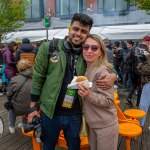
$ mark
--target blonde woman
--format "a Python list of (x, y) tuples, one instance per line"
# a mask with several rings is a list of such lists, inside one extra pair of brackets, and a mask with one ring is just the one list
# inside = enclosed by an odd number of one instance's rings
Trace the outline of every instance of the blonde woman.
[(86, 70), (85, 75), (91, 83), (92, 82), (93, 82), (93, 86), (89, 89), (89, 88), (83, 85), (79, 85), (79, 87), (78, 94), (83, 98), (86, 120), (87, 123), (89, 127), (89, 141), (91, 149), (92, 150), (117, 150), (118, 134), (118, 122), (116, 109), (114, 105), (114, 89), (112, 86), (111, 88), (107, 90), (103, 90), (97, 86), (94, 82), (96, 80), (100, 79), (102, 74), (105, 73), (111, 73), (112, 64), (108, 63), (108, 62), (104, 45), (101, 39), (96, 35), (89, 35), (82, 47), (83, 47), (83, 55), (87, 65), (87, 69)]
[[(12, 109), (9, 110), (8, 115), (9, 127), (10, 133), (15, 133), (15, 126), (16, 116), (24, 115), (28, 113), (27, 112), (30, 106), (30, 95), (31, 89), (32, 77), (33, 71), (32, 66), (29, 61), (30, 60), (23, 59), (18, 62), (17, 67), (19, 74), (11, 79), (9, 88), (7, 92), (7, 98), (11, 100), (13, 105)], [(15, 95), (16, 93), (16, 97)]]

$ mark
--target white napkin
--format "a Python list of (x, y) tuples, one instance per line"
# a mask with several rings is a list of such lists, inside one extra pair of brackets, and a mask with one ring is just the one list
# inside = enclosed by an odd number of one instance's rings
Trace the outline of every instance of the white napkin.
[(75, 76), (70, 84), (68, 84), (67, 88), (72, 89), (78, 89), (78, 84), (84, 84), (86, 86), (92, 87), (92, 82), (90, 82), (87, 80), (80, 82), (76, 82), (77, 76)]

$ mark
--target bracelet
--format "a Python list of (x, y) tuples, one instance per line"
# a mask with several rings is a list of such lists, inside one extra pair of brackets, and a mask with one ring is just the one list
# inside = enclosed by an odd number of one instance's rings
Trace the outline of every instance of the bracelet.
[(32, 113), (34, 111), (38, 110), (36, 106), (31, 107), (28, 111), (28, 114)]

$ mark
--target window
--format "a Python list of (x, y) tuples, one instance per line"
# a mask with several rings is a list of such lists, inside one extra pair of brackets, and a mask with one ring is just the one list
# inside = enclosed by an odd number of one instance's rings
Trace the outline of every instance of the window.
[(82, 13), (86, 14), (87, 12), (86, 0), (83, 0), (82, 5)]
[(61, 15), (70, 15), (71, 14), (72, 15), (77, 12), (79, 12), (79, 0), (78, 2), (73, 0), (62, 0), (60, 1), (61, 11)]
[(73, 14), (79, 12), (80, 12), (81, 1), (79, 0), (56, 0), (56, 16), (62, 18), (68, 18), (72, 17)]
[(126, 14), (128, 11), (128, 3), (124, 0), (110, 0), (112, 1), (108, 0), (98, 0), (98, 13), (102, 13), (106, 14), (111, 15), (117, 14), (122, 15)]
[(136, 6), (135, 2), (130, 2), (129, 5), (129, 9), (130, 11), (134, 11), (137, 10), (137, 6)]
[(127, 10), (127, 2), (124, 0), (116, 0), (116, 10), (118, 11), (122, 10), (120, 11), (124, 10)]
[(115, 11), (115, 0), (110, 0), (112, 1), (108, 0), (104, 0), (104, 11)]
[(44, 10), (45, 12), (44, 8), (45, 10), (44, 4), (45, 0), (29, 0), (29, 7), (26, 12), (27, 14), (27, 21), (31, 21), (40, 20), (44, 17)]

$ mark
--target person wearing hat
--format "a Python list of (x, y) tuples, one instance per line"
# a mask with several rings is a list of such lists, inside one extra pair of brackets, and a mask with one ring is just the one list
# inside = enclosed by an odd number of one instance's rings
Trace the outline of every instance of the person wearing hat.
[(15, 59), (16, 65), (20, 59), (20, 54), (25, 53), (32, 53), (36, 54), (36, 50), (34, 50), (34, 49), (30, 44), (30, 40), (28, 38), (24, 38), (23, 40), (22, 38), (22, 43), (20, 47), (16, 52), (15, 57)]
[(142, 44), (147, 45), (149, 48), (150, 42), (150, 36), (145, 36), (142, 41)]

